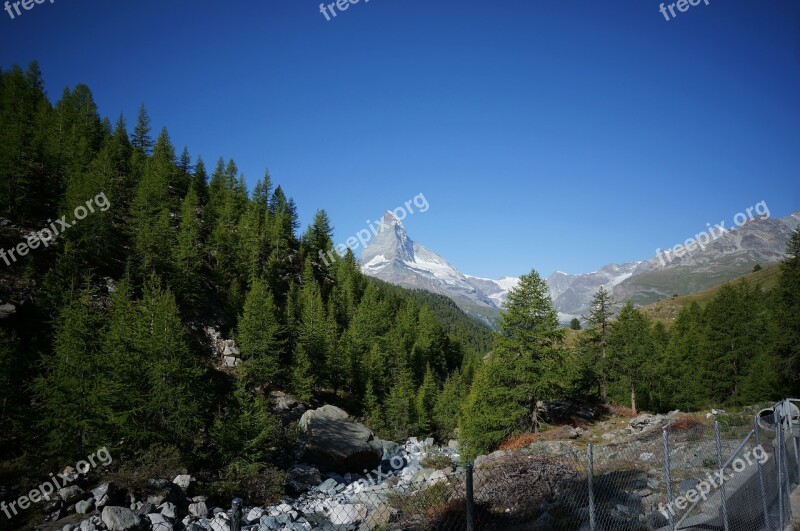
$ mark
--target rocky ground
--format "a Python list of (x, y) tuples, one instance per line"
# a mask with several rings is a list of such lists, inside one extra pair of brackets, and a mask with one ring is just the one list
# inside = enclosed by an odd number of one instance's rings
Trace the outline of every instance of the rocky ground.
[[(571, 418), (571, 423), (541, 434), (538, 441), (477, 458), (474, 465), (474, 486), (477, 520), (490, 528), (548, 529), (572, 521), (578, 530), (587, 520), (589, 501), (587, 482), (589, 441), (593, 446), (593, 485), (598, 517), (604, 523), (632, 529), (658, 528), (667, 522), (657, 509), (665, 499), (662, 428), (669, 425), (673, 485), (681, 492), (690, 489), (712, 468), (715, 446), (708, 424), (674, 411), (668, 415), (640, 415), (633, 418), (610, 415), (600, 417), (583, 407), (558, 402), (549, 405), (551, 417)], [(447, 523), (463, 524), (466, 470), (461, 465), (456, 441), (438, 447), (433, 440), (419, 441), (413, 438), (402, 444), (377, 439), (371, 431), (340, 409), (330, 405), (307, 411), (287, 395), (273, 397), (279, 411), (299, 424), (305, 440), (302, 461), (289, 468), (287, 491), (294, 494), (273, 505), (242, 507), (241, 529), (251, 531), (328, 529), (333, 530), (424, 529)], [(159, 493), (137, 500), (108, 482), (89, 490), (69, 486), (46, 508), (52, 516), (42, 531), (147, 530), (232, 531), (230, 507), (212, 507), (208, 497), (196, 492), (199, 485), (189, 473), (171, 479), (155, 478), (150, 481)], [(731, 451), (740, 440), (738, 432), (731, 431), (723, 442), (723, 450)]]

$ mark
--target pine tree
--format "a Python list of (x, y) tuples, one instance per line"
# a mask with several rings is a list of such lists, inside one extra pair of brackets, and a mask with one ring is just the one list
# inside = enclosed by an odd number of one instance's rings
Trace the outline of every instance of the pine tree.
[(35, 381), (36, 392), (47, 413), (43, 420), (43, 426), (47, 431), (48, 446), (60, 455), (75, 457), (85, 455), (86, 451), (106, 442), (101, 440), (102, 429), (101, 424), (106, 416), (99, 392), (102, 381), (96, 376), (103, 373), (99, 354), (100, 344), (98, 331), (102, 331), (102, 321), (92, 301), (92, 292), (84, 288), (76, 298), (68, 303), (60, 313), (58, 318), (54, 352), (43, 359), (44, 374)]
[(501, 317), (500, 332), (495, 339), (495, 354), (519, 372), (519, 391), (527, 404), (531, 416), (530, 426), (535, 432), (539, 426), (537, 401), (555, 398), (561, 389), (567, 385), (562, 373), (563, 363), (560, 345), (564, 337), (564, 331), (560, 329), (557, 314), (550, 299), (548, 287), (534, 269), (530, 274), (521, 276), (519, 285), (509, 293), (506, 313)]
[(652, 372), (652, 366), (648, 363), (655, 350), (655, 344), (653, 339), (651, 322), (647, 315), (634, 307), (629, 300), (623, 307), (609, 331), (608, 340), (610, 364), (618, 376), (621, 387), (629, 392), (630, 406), (634, 413), (638, 412), (637, 399), (637, 391), (644, 387)]
[(281, 356), (284, 348), (283, 329), (278, 319), (273, 297), (263, 280), (255, 278), (245, 300), (244, 311), (239, 320), (237, 336), (244, 360), (241, 377), (246, 388), (273, 385), (280, 374), (281, 364)]
[(460, 372), (456, 371), (445, 380), (442, 390), (439, 394), (436, 401), (433, 412), (433, 418), (437, 436), (440, 440), (445, 441), (455, 435), (462, 404), (466, 398), (467, 390)]
[(142, 104), (139, 109), (137, 121), (131, 140), (131, 144), (135, 150), (145, 155), (151, 154), (154, 143), (150, 134), (152, 130), (150, 118), (145, 108), (144, 104)]
[(776, 302), (774, 309), (775, 320), (779, 325), (776, 335), (776, 353), (779, 359), (779, 371), (783, 374), (794, 396), (800, 395), (800, 226), (792, 234), (787, 245), (786, 256), (780, 267), (780, 275), (775, 295)]
[(706, 355), (706, 330), (702, 311), (697, 303), (693, 303), (682, 308), (675, 320), (670, 331), (669, 341), (666, 347), (665, 358), (667, 362), (664, 375), (665, 384), (672, 392), (670, 403), (684, 411), (693, 411), (703, 406), (709, 397), (705, 390), (705, 382), (709, 376), (706, 371), (705, 361)]
[(422, 384), (417, 392), (416, 401), (417, 434), (422, 437), (428, 437), (435, 433), (435, 427), (434, 411), (439, 392), (438, 383), (437, 379), (429, 365), (426, 370)]
[(202, 370), (193, 356), (186, 341), (185, 332), (174, 297), (169, 291), (162, 288), (156, 278), (152, 277), (145, 284), (142, 299), (138, 306), (137, 338), (133, 346), (144, 363), (144, 377), (148, 383), (149, 390), (145, 416), (149, 423), (150, 434), (157, 442), (171, 442), (178, 441), (187, 446), (193, 444), (201, 418), (202, 399), (200, 381)]
[(395, 371), (394, 384), (389, 391), (384, 404), (384, 411), (386, 420), (384, 433), (389, 440), (405, 440), (412, 435), (416, 426), (416, 394), (410, 369), (406, 367), (400, 367)]
[(598, 373), (598, 389), (601, 400), (606, 404), (608, 399), (608, 385), (609, 375), (607, 346), (609, 326), (614, 313), (612, 309), (615, 303), (614, 299), (605, 288), (601, 287), (594, 296), (590, 304), (590, 312), (586, 320), (591, 327), (589, 333), (585, 336), (591, 341), (587, 346), (591, 345), (596, 353), (595, 365)]
[(177, 245), (173, 250), (173, 258), (175, 274), (174, 288), (177, 295), (185, 305), (190, 306), (199, 302), (201, 287), (200, 283), (202, 266), (202, 259), (203, 255), (200, 238), (201, 228), (199, 210), (199, 199), (194, 189), (191, 188), (184, 199), (181, 207), (180, 222), (177, 239)]

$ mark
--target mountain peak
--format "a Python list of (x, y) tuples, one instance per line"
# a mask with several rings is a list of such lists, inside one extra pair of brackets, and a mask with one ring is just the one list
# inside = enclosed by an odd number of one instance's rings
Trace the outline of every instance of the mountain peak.
[(381, 225), (379, 232), (391, 227), (398, 226), (402, 229), (405, 229), (400, 219), (396, 217), (393, 211), (387, 210), (383, 217)]

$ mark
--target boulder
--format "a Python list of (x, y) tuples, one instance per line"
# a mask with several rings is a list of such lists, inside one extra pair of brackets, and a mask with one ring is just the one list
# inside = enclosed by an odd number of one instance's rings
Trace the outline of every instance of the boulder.
[(358, 504), (359, 505), (344, 504), (334, 506), (328, 516), (333, 525), (350, 525), (362, 521), (367, 518), (368, 510), (366, 506)]
[(185, 474), (184, 475), (180, 475), (176, 477), (173, 481), (174, 484), (185, 490), (188, 489), (192, 479), (191, 475)]
[(347, 412), (334, 406), (328, 405), (305, 412), (298, 423), (305, 437), (304, 460), (341, 473), (352, 471), (372, 470), (379, 464), (384, 452), (383, 443), (365, 426), (352, 420)]
[(288, 471), (288, 481), (291, 488), (297, 492), (305, 492), (318, 485), (322, 482), (319, 469), (310, 465), (300, 464), (295, 464)]
[(95, 501), (93, 497), (88, 500), (80, 501), (75, 504), (75, 512), (78, 514), (84, 514), (82, 515), (90, 514), (94, 510), (95, 506)]
[(190, 514), (197, 517), (206, 517), (209, 512), (208, 508), (205, 502), (194, 503), (189, 505), (188, 509)]
[(73, 485), (60, 489), (58, 492), (59, 497), (64, 501), (66, 505), (70, 505), (76, 502), (82, 498), (85, 495), (84, 490), (77, 486)]
[(150, 523), (152, 531), (173, 531), (174, 526), (171, 520), (162, 514), (153, 513), (155, 514), (148, 514), (147, 517)]
[(106, 506), (102, 513), (102, 520), (109, 531), (126, 531), (140, 529), (140, 518), (134, 512), (127, 508), (123, 507)]

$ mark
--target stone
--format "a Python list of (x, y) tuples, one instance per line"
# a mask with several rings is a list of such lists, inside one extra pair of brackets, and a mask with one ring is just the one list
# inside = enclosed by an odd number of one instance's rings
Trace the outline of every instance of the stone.
[(176, 477), (173, 481), (174, 484), (180, 487), (185, 490), (188, 489), (192, 479), (191, 475), (186, 474), (184, 475), (180, 475)]
[(174, 527), (174, 526), (171, 520), (162, 514), (148, 514), (147, 517), (150, 522), (152, 531), (171, 531)]
[(63, 500), (65, 504), (70, 505), (78, 501), (84, 496), (85, 492), (79, 486), (73, 485), (59, 489), (58, 493), (59, 497)]
[(231, 525), (230, 518), (227, 514), (223, 512), (224, 513), (218, 513), (210, 523), (210, 529), (213, 531), (231, 531)]
[(160, 513), (168, 518), (175, 519), (177, 518), (177, 506), (170, 502), (166, 502), (158, 506), (158, 508)]
[(246, 518), (247, 522), (251, 523), (260, 520), (265, 513), (263, 509), (259, 507), (254, 507), (247, 513)]
[(333, 525), (350, 525), (362, 521), (367, 518), (368, 510), (366, 506), (360, 504), (356, 505), (346, 504), (334, 506), (328, 516)]
[(188, 509), (190, 514), (197, 517), (206, 517), (209, 512), (208, 508), (205, 502), (201, 501), (196, 503), (190, 504)]
[(643, 461), (649, 461), (653, 459), (654, 458), (654, 454), (645, 452), (640, 454), (639, 459)]
[(227, 367), (233, 368), (237, 367), (241, 365), (241, 359), (239, 358), (229, 356), (225, 356), (223, 360), (224, 360), (224, 365)]
[(459, 444), (457, 440), (453, 439), (452, 439), (448, 441), (448, 448), (458, 451), (459, 449)]
[(88, 500), (80, 501), (75, 504), (75, 510), (77, 514), (89, 514), (94, 511), (95, 505), (95, 501), (93, 497)]
[(140, 519), (134, 512), (127, 508), (121, 507), (108, 506), (103, 509), (102, 516), (102, 521), (109, 531), (127, 531), (140, 528)]
[(615, 434), (612, 432), (607, 432), (602, 434), (601, 438), (608, 441), (612, 440), (616, 438), (616, 434)]
[(379, 464), (383, 455), (383, 445), (367, 427), (351, 419), (347, 412), (334, 406), (328, 405), (305, 412), (298, 423), (305, 436), (304, 457), (306, 461), (329, 468), (340, 473), (351, 471), (373, 470)]
[(97, 525), (91, 520), (86, 520), (82, 522), (78, 529), (80, 531), (97, 531)]
[(16, 306), (9, 303), (4, 304), (0, 305), (0, 320), (8, 318), (12, 316), (16, 313)]
[(322, 482), (319, 469), (311, 465), (297, 464), (291, 467), (288, 471), (288, 478), (289, 484), (296, 492), (305, 492), (318, 485)]
[(361, 528), (368, 531), (378, 528), (386, 528), (391, 521), (394, 515), (394, 510), (387, 506), (383, 505), (370, 511), (367, 517), (362, 523)]

